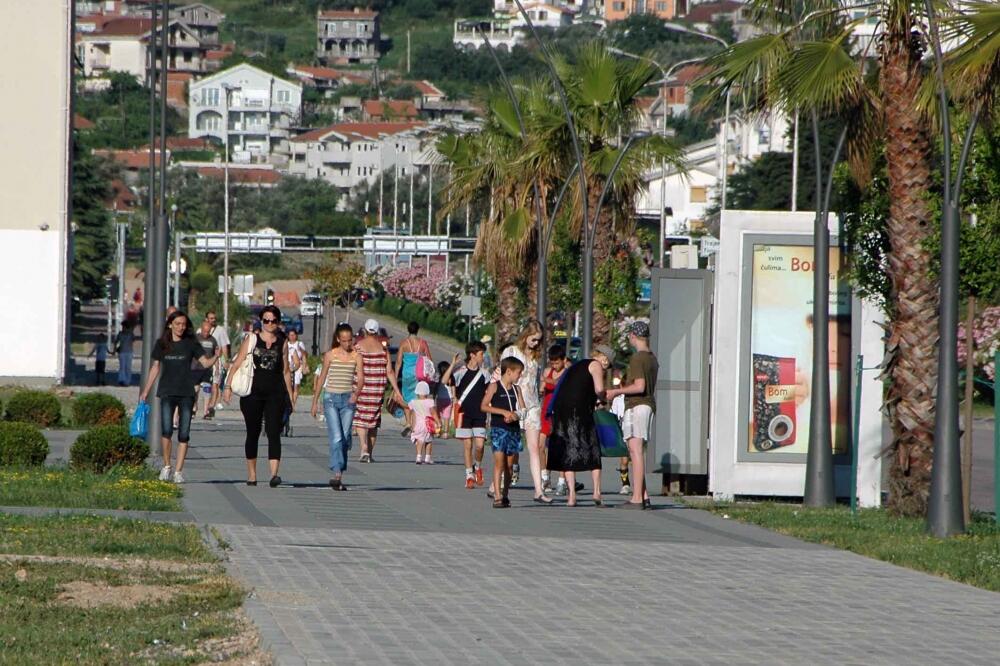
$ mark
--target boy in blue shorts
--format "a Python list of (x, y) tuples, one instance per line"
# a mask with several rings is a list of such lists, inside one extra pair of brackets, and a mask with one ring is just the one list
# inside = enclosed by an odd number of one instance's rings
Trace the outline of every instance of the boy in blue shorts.
[(481, 408), (483, 412), (490, 415), (490, 438), (494, 461), (493, 476), (494, 501), (493, 508), (506, 508), (510, 506), (508, 495), (511, 480), (510, 471), (511, 458), (522, 450), (519, 410), (520, 400), (517, 384), (525, 365), (515, 357), (507, 357), (502, 360), (500, 367), (501, 375), (499, 381), (490, 384), (483, 398)]

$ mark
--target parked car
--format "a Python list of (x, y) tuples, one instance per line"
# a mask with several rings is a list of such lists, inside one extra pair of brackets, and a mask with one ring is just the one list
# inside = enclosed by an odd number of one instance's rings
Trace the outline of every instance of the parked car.
[(323, 317), (322, 297), (318, 294), (310, 292), (303, 295), (299, 309), (300, 315), (304, 317), (308, 316), (311, 317), (313, 316), (321, 318)]
[(282, 323), (286, 333), (294, 331), (301, 336), (304, 330), (303, 320), (302, 320), (301, 316), (295, 317), (288, 315), (282, 315)]

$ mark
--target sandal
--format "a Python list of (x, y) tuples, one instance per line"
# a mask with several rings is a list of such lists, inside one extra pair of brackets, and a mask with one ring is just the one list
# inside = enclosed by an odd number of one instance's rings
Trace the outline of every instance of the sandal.
[(502, 500), (496, 500), (492, 502), (492, 508), (497, 509), (502, 508), (506, 508)]
[(549, 505), (553, 503), (553, 500), (542, 495), (541, 496), (537, 496), (532, 499), (536, 503), (544, 505)]
[(508, 497), (502, 497), (501, 501), (504, 508), (508, 508), (511, 506), (510, 501)]

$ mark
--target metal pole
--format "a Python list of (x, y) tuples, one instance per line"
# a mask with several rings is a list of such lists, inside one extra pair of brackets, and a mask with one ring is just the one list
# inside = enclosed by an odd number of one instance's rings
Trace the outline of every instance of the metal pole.
[(399, 174), (398, 163), (399, 158), (397, 149), (395, 156), (394, 163), (394, 175), (393, 210), (393, 230), (394, 242), (393, 265), (394, 267), (398, 260), (399, 245), (398, 230), (398, 178)]
[[(378, 225), (380, 229), (383, 228), (383, 184), (384, 180), (383, 161), (383, 147), (380, 142), (379, 149), (379, 188), (378, 211)], [(373, 249), (374, 247), (374, 240), (373, 242)]]
[(799, 113), (796, 109), (794, 123), (792, 158), (792, 188), (790, 209), (793, 213), (797, 211), (798, 176), (799, 164)]
[(857, 514), (857, 495), (859, 456), (860, 428), (860, 417), (862, 390), (863, 366), (864, 356), (859, 354), (856, 359), (855, 378), (855, 395), (853, 415), (853, 434), (851, 444), (851, 472), (850, 495), (850, 506), (852, 514)]
[(124, 318), (125, 279), (126, 263), (126, 245), (128, 224), (119, 222), (117, 225), (118, 247), (118, 262), (117, 271), (119, 278), (118, 282), (117, 299), (118, 303), (116, 311), (116, 333), (120, 331)]
[(812, 384), (810, 394), (810, 420), (803, 504), (807, 506), (819, 507), (832, 506), (835, 501), (832, 456), (832, 437), (830, 419), (829, 357), (829, 234), (826, 217), (823, 210), (822, 161), (817, 113), (813, 109), (812, 116), (816, 178), (816, 212), (814, 224), (814, 251), (812, 344)]
[[(148, 296), (155, 287), (153, 272), (153, 266), (156, 254), (155, 242), (156, 234), (156, 189), (157, 184), (156, 138), (156, 30), (151, 30), (150, 35), (150, 43), (147, 50), (149, 61), (148, 79), (149, 91), (149, 176), (148, 194), (149, 198), (148, 217), (145, 227), (145, 270), (143, 288), (145, 296), (142, 313), (142, 337), (141, 386), (145, 384), (151, 361), (152, 344), (158, 333), (156, 324), (157, 318), (148, 303)], [(158, 8), (155, 2), (151, 7), (152, 24), (155, 28)]]
[(428, 236), (432, 235), (432, 227), (433, 213), (432, 208), (433, 186), (433, 166), (431, 163), (428, 167), (428, 204), (427, 202), (428, 210), (427, 233)]
[(731, 108), (731, 89), (727, 89), (725, 101), (725, 115), (723, 127), (723, 161), (721, 178), (722, 182), (721, 205), (721, 211), (725, 212), (727, 205), (728, 169), (728, 159), (729, 153), (728, 136)]
[(229, 171), (230, 153), (229, 131), (230, 117), (230, 88), (226, 85), (223, 90), (225, 101), (224, 126), (223, 130), (224, 136), (224, 249), (223, 283), (224, 287), (222, 296), (223, 306), (223, 328), (229, 334), (229, 271), (230, 237)]
[(936, 537), (942, 538), (965, 532), (965, 523), (962, 510), (957, 345), (959, 270), (959, 252), (958, 201), (951, 184), (951, 140), (950, 115), (943, 71), (941, 48), (932, 0), (925, 0), (935, 62), (941, 115), (943, 148), (943, 195), (944, 202), (941, 241), (941, 249), (938, 364), (933, 460), (928, 508), (928, 530)]
[(183, 235), (174, 230), (174, 278), (173, 301), (174, 306), (180, 309), (180, 292), (181, 270), (181, 244)]
[(409, 169), (410, 173), (409, 192), (409, 205), (406, 214), (408, 234), (412, 237), (415, 233), (415, 221), (414, 198), (414, 165), (411, 159)]
[(964, 406), (964, 422), (965, 428), (962, 446), (962, 496), (963, 518), (967, 525), (971, 521), (971, 481), (974, 426), (973, 415), (974, 377), (975, 362), (974, 353), (974, 337), (972, 333), (974, 324), (976, 300), (975, 296), (969, 295), (967, 299), (966, 332), (966, 362)]
[(612, 185), (614, 176), (620, 166), (623, 159), (633, 144), (637, 135), (633, 134), (629, 136), (625, 144), (620, 151), (608, 175), (593, 213), (593, 223), (588, 223), (584, 229), (583, 273), (582, 277), (584, 286), (583, 301), (583, 315), (582, 350), (583, 358), (589, 358), (592, 343), (593, 313), (593, 255), (595, 236), (601, 210), (606, 196)]

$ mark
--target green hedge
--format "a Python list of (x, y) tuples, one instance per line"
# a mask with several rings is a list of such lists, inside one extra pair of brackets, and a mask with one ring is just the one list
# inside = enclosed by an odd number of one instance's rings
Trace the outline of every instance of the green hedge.
[(10, 465), (21, 466), (34, 466), (43, 464), (49, 452), (49, 446), (47, 440), (38, 428), (30, 423), (20, 422), (0, 422), (0, 466)]
[(43, 391), (23, 390), (15, 393), (7, 403), (5, 417), (7, 421), (16, 421), (33, 424), (42, 428), (58, 425), (61, 417), (61, 406), (57, 397), (51, 393)]
[(107, 425), (96, 427), (80, 435), (71, 447), (70, 456), (70, 466), (75, 469), (84, 469), (98, 473), (103, 473), (118, 465), (137, 467), (144, 464), (150, 452), (149, 447), (142, 439), (130, 436), (128, 428), (118, 425)]
[(467, 338), (467, 318), (453, 312), (433, 309), (425, 305), (390, 296), (384, 296), (366, 302), (366, 308), (376, 313), (386, 315), (406, 322), (415, 321), (424, 329), (442, 335), (447, 336), (464, 343)]
[(126, 415), (126, 409), (124, 404), (112, 395), (101, 393), (85, 393), (78, 396), (73, 400), (72, 407), (74, 425), (89, 427), (101, 425), (121, 425), (125, 423)]

